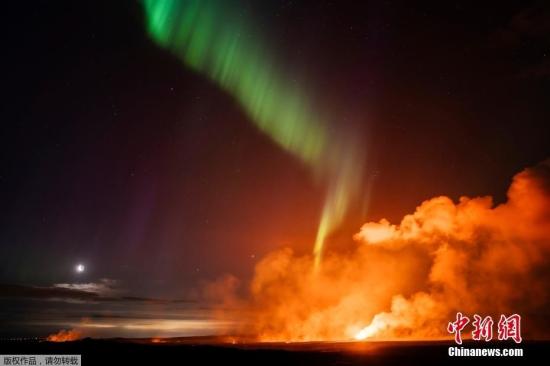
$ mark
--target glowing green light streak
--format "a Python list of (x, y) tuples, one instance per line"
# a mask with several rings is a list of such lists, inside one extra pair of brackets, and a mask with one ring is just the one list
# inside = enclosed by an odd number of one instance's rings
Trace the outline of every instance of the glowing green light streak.
[(214, 81), (237, 100), (257, 127), (287, 151), (296, 156), (313, 169), (315, 174), (329, 184), (314, 249), (316, 264), (320, 262), (325, 237), (342, 221), (352, 196), (357, 189), (360, 174), (353, 167), (357, 160), (355, 146), (335, 136), (329, 136), (326, 122), (320, 113), (314, 114), (310, 99), (300, 85), (282, 73), (254, 27), (231, 2), (219, 0), (143, 0), (149, 34), (158, 44), (176, 54), (185, 64)]

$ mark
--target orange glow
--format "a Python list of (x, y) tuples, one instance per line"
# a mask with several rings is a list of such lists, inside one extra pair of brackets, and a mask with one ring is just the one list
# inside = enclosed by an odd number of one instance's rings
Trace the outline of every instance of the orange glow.
[[(234, 317), (236, 308), (242, 311), (244, 320), (236, 331), (246, 334), (254, 334), (260, 341), (335, 341), (377, 339), (434, 339), (449, 338), (446, 328), (447, 323), (457, 311), (472, 314), (523, 313), (530, 325), (525, 329), (534, 337), (545, 335), (545, 322), (537, 322), (537, 314), (543, 314), (549, 301), (548, 255), (550, 251), (550, 163), (546, 162), (515, 175), (508, 193), (508, 201), (495, 207), (490, 197), (469, 198), (464, 196), (456, 203), (444, 196), (425, 201), (411, 214), (405, 216), (398, 225), (392, 225), (387, 220), (366, 223), (354, 237), (358, 244), (352, 252), (327, 251), (321, 271), (314, 271), (314, 260), (309, 256), (297, 256), (291, 249), (286, 248), (270, 253), (258, 263), (246, 298), (237, 298), (234, 281), (230, 281), (224, 304), (232, 308), (232, 312), (221, 313), (223, 317)], [(218, 294), (224, 293), (218, 286)]]
[(74, 330), (61, 330), (57, 333), (52, 334), (47, 337), (47, 341), (54, 342), (61, 342), (74, 341), (80, 339), (82, 336), (81, 332)]

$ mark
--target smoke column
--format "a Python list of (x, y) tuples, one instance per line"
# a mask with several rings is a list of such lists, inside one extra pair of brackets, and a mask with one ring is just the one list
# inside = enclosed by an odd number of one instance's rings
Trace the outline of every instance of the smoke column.
[(247, 17), (242, 8), (231, 1), (185, 0), (143, 0), (148, 32), (157, 44), (171, 51), (187, 66), (211, 80), (237, 100), (254, 125), (285, 150), (295, 156), (312, 169), (314, 176), (325, 185), (327, 189), (314, 249), (316, 268), (320, 262), (325, 239), (342, 221), (353, 198), (357, 196), (361, 181), (364, 153), (357, 133), (340, 128), (334, 131), (330, 128), (341, 121), (336, 118), (327, 116), (327, 112), (314, 105), (311, 94), (279, 65), (255, 26)]
[(489, 315), (498, 320), (501, 314), (520, 314), (522, 318), (521, 331), (525, 339), (548, 339), (550, 334), (550, 182), (550, 159), (515, 175), (508, 191), (506, 202), (495, 205), (491, 197), (462, 197), (456, 202), (445, 196), (435, 197), (425, 201), (398, 223), (392, 224), (387, 220), (365, 223), (354, 237), (357, 246), (352, 250), (333, 250), (324, 257), (321, 271), (313, 273), (313, 257), (296, 254), (288, 247), (267, 254), (256, 264), (253, 278), (245, 295), (239, 298), (236, 278), (222, 277), (207, 288), (209, 297), (219, 296), (220, 311), (216, 314), (222, 322), (233, 320), (238, 309), (240, 324), (231, 334), (253, 335), (260, 341), (340, 341), (370, 339), (384, 340), (407, 339), (453, 339), (447, 330), (448, 322), (456, 318), (456, 313)]

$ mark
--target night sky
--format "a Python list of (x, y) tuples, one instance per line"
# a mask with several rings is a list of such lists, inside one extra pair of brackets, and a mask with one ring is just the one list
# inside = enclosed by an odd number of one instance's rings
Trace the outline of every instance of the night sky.
[[(96, 284), (90, 291), (113, 291), (118, 296), (178, 300), (195, 299), (199, 284), (229, 272), (246, 281), (259, 258), (277, 247), (290, 246), (300, 253), (311, 252), (323, 203), (323, 186), (315, 183), (309, 168), (258, 130), (236, 100), (203, 75), (184, 65), (175, 55), (158, 46), (148, 35), (142, 3), (135, 1), (37, 1), (4, 3), (5, 19), (2, 24), (3, 92), (1, 117), (0, 224), (0, 295), (13, 299), (40, 286), (44, 291), (65, 288), (81, 291), (77, 284)], [(307, 81), (318, 98), (341, 118), (331, 128), (344, 124), (358, 130), (364, 143), (364, 199), (352, 205), (343, 224), (328, 240), (328, 250), (353, 245), (351, 238), (366, 220), (398, 220), (425, 199), (444, 194), (450, 197), (491, 195), (501, 203), (513, 174), (550, 156), (550, 7), (543, 1), (452, 1), (448, 2), (320, 1), (235, 1), (258, 27), (277, 61)], [(73, 270), (79, 262), (87, 267), (82, 274)], [(63, 297), (67, 294), (39, 294), (35, 297)], [(4, 304), (4, 320), (13, 307)]]

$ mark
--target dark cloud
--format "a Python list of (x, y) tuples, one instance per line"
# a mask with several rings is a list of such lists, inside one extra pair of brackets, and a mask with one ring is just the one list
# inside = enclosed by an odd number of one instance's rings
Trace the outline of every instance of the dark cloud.
[[(112, 294), (115, 290), (111, 288), (106, 292), (104, 283), (89, 283), (87, 284), (58, 284), (48, 287), (41, 287), (20, 285), (8, 284), (0, 284), (0, 298), (13, 298), (43, 300), (73, 302), (130, 302), (157, 303), (194, 302), (186, 299), (162, 299), (146, 297), (130, 296), (105, 296), (106, 293)], [(94, 289), (97, 291), (90, 290)]]
[(520, 47), (522, 42), (528, 40), (547, 40), (550, 33), (550, 4), (546, 3), (538, 3), (538, 4), (524, 8), (511, 15), (509, 19), (504, 26), (491, 33), (490, 37), (494, 45), (513, 48)]
[(538, 3), (522, 10), (513, 17), (510, 22), (509, 28), (521, 36), (528, 37), (547, 37), (550, 33), (550, 4), (547, 2), (538, 2)]
[(519, 60), (520, 69), (517, 75), (521, 78), (534, 79), (547, 79), (550, 75), (550, 64), (548, 51), (550, 44), (550, 3), (546, 2), (538, 2), (533, 5), (522, 8), (511, 15), (504, 25), (489, 34), (490, 45), (502, 51), (501, 57), (506, 60)]
[(59, 300), (95, 301), (98, 301), (100, 298), (99, 294), (92, 292), (74, 289), (58, 287), (40, 287), (6, 284), (0, 284), (0, 298), (29, 298), (36, 299)]

